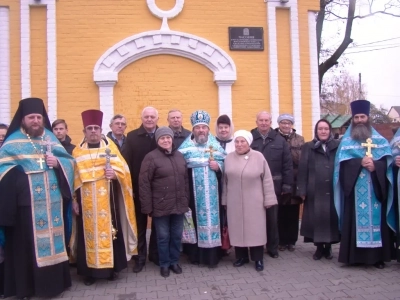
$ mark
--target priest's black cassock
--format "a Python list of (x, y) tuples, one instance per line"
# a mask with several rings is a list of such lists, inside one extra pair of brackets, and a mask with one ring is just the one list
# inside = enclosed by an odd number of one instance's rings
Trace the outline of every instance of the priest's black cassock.
[[(71, 281), (64, 237), (66, 236), (68, 212), (63, 211), (61, 216), (61, 207), (68, 207), (64, 199), (71, 199), (71, 187), (73, 176), (73, 165), (72, 158), (59, 143), (51, 131), (51, 125), (43, 101), (38, 98), (29, 98), (21, 100), (8, 130), (0, 151), (0, 226), (5, 236), (3, 274), (2, 283), (5, 297), (16, 296), (20, 298), (33, 296), (44, 297), (54, 297), (62, 292), (71, 285)], [(44, 146), (40, 142), (40, 137), (31, 137), (21, 128), (22, 120), (27, 116), (33, 114), (41, 115), (44, 129), (41, 141), (46, 137), (52, 144), (52, 151), (58, 162), (58, 166), (53, 169), (42, 165), (44, 156), (43, 152), (37, 149)], [(43, 192), (43, 186), (48, 188), (48, 193)], [(33, 212), (40, 222), (36, 218), (34, 225)], [(51, 214), (41, 212), (51, 210)], [(35, 238), (39, 231), (40, 237)], [(62, 236), (62, 241), (56, 238)]]
[(357, 179), (360, 175), (362, 158), (354, 158), (340, 163), (340, 181), (344, 194), (344, 208), (342, 218), (342, 232), (339, 256), (338, 260), (343, 263), (350, 264), (374, 264), (381, 261), (390, 261), (393, 249), (392, 236), (391, 230), (387, 224), (387, 216), (386, 218), (388, 191), (388, 183), (386, 177), (386, 158), (374, 161), (375, 171), (371, 173), (371, 179), (373, 183), (373, 188), (376, 196), (382, 205), (381, 212), (381, 229), (382, 247), (374, 248), (360, 248), (356, 247), (356, 229), (355, 206), (355, 195), (354, 190)]
[[(71, 286), (71, 282), (68, 261), (49, 266), (41, 267), (37, 267), (35, 252), (32, 221), (31, 196), (30, 186), (27, 175), (17, 167), (14, 167), (6, 174), (0, 182), (0, 226), (4, 226), (5, 232), (5, 239), (4, 282), (4, 293), (5, 297), (16, 296), (21, 298), (33, 295), (43, 297), (53, 297), (61, 293), (67, 288)], [(68, 184), (59, 184), (64, 195), (70, 195)]]

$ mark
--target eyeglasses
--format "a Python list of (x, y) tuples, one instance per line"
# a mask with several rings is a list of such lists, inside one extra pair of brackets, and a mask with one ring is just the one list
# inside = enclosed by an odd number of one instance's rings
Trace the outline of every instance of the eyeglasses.
[(93, 131), (97, 131), (101, 129), (101, 127), (97, 126), (88, 126), (87, 125), (86, 130)]

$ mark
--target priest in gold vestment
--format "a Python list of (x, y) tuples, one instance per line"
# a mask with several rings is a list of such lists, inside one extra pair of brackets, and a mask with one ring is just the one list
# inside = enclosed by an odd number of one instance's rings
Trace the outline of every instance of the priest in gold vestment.
[(87, 110), (82, 113), (85, 139), (74, 150), (72, 155), (76, 159), (75, 178), (74, 186), (77, 201), (73, 203), (73, 210), (76, 215), (76, 225), (77, 235), (71, 235), (77, 239), (71, 241), (71, 249), (75, 250), (78, 274), (85, 277), (84, 281), (85, 285), (91, 285), (98, 279), (114, 280), (120, 271), (127, 268), (127, 262), (137, 251), (137, 233), (131, 178), (128, 166), (113, 142), (101, 134), (103, 113), (98, 110)]

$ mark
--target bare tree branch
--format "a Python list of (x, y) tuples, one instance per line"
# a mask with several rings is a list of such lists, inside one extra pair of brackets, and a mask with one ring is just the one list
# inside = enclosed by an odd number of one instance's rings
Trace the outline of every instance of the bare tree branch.
[[(322, 83), (322, 79), (324, 74), (331, 68), (338, 63), (337, 62), (337, 61), (347, 48), (353, 41), (351, 38), (351, 34), (354, 17), (356, 0), (349, 0), (349, 5), (347, 21), (345, 33), (345, 35), (342, 41), (342, 42), (335, 52), (324, 62), (319, 65), (319, 79), (320, 83)], [(320, 92), (321, 90), (321, 85), (320, 86)]]

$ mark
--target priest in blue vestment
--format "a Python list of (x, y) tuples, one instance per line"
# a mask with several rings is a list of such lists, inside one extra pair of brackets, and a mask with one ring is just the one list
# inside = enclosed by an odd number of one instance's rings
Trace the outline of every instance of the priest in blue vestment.
[(223, 172), (224, 161), (226, 154), (224, 150), (214, 136), (209, 133), (210, 116), (206, 111), (198, 110), (191, 115), (192, 132), (181, 145), (178, 150), (183, 154), (188, 166), (190, 191), (190, 195), (189, 206), (192, 211), (193, 219), (195, 225), (197, 236), (197, 244), (183, 244), (183, 252), (187, 254), (190, 262), (193, 264), (204, 264), (211, 268), (216, 268), (221, 257), (221, 251), (220, 204), (218, 188), (217, 174)]
[(396, 239), (397, 237), (396, 246), (396, 258), (399, 263), (400, 261), (400, 207), (399, 203), (400, 199), (400, 145), (400, 128), (398, 128), (393, 138), (390, 143), (391, 148), (394, 161), (393, 164), (393, 172), (394, 194), (394, 203), (396, 214)]
[(339, 253), (339, 262), (351, 265), (365, 264), (372, 265), (381, 269), (385, 267), (384, 262), (390, 261), (393, 253), (393, 244), (392, 239), (395, 228), (395, 212), (393, 204), (393, 182), (391, 166), (392, 160), (392, 154), (388, 141), (384, 138), (371, 126), (369, 116), (371, 102), (364, 100), (351, 101), (352, 122), (342, 139), (337, 151), (334, 170), (334, 197), (335, 205), (339, 218), (339, 228), (341, 232), (341, 241)]
[(29, 299), (29, 297), (55, 297), (71, 285), (68, 260), (66, 249), (70, 233), (70, 227), (68, 205), (63, 199), (71, 199), (74, 175), (74, 159), (67, 152), (52, 132), (50, 122), (42, 100), (37, 98), (28, 98), (20, 101), (18, 109), (11, 123), (0, 151), (0, 229), (5, 236), (1, 243), (4, 247), (4, 297), (16, 296), (21, 299)]

